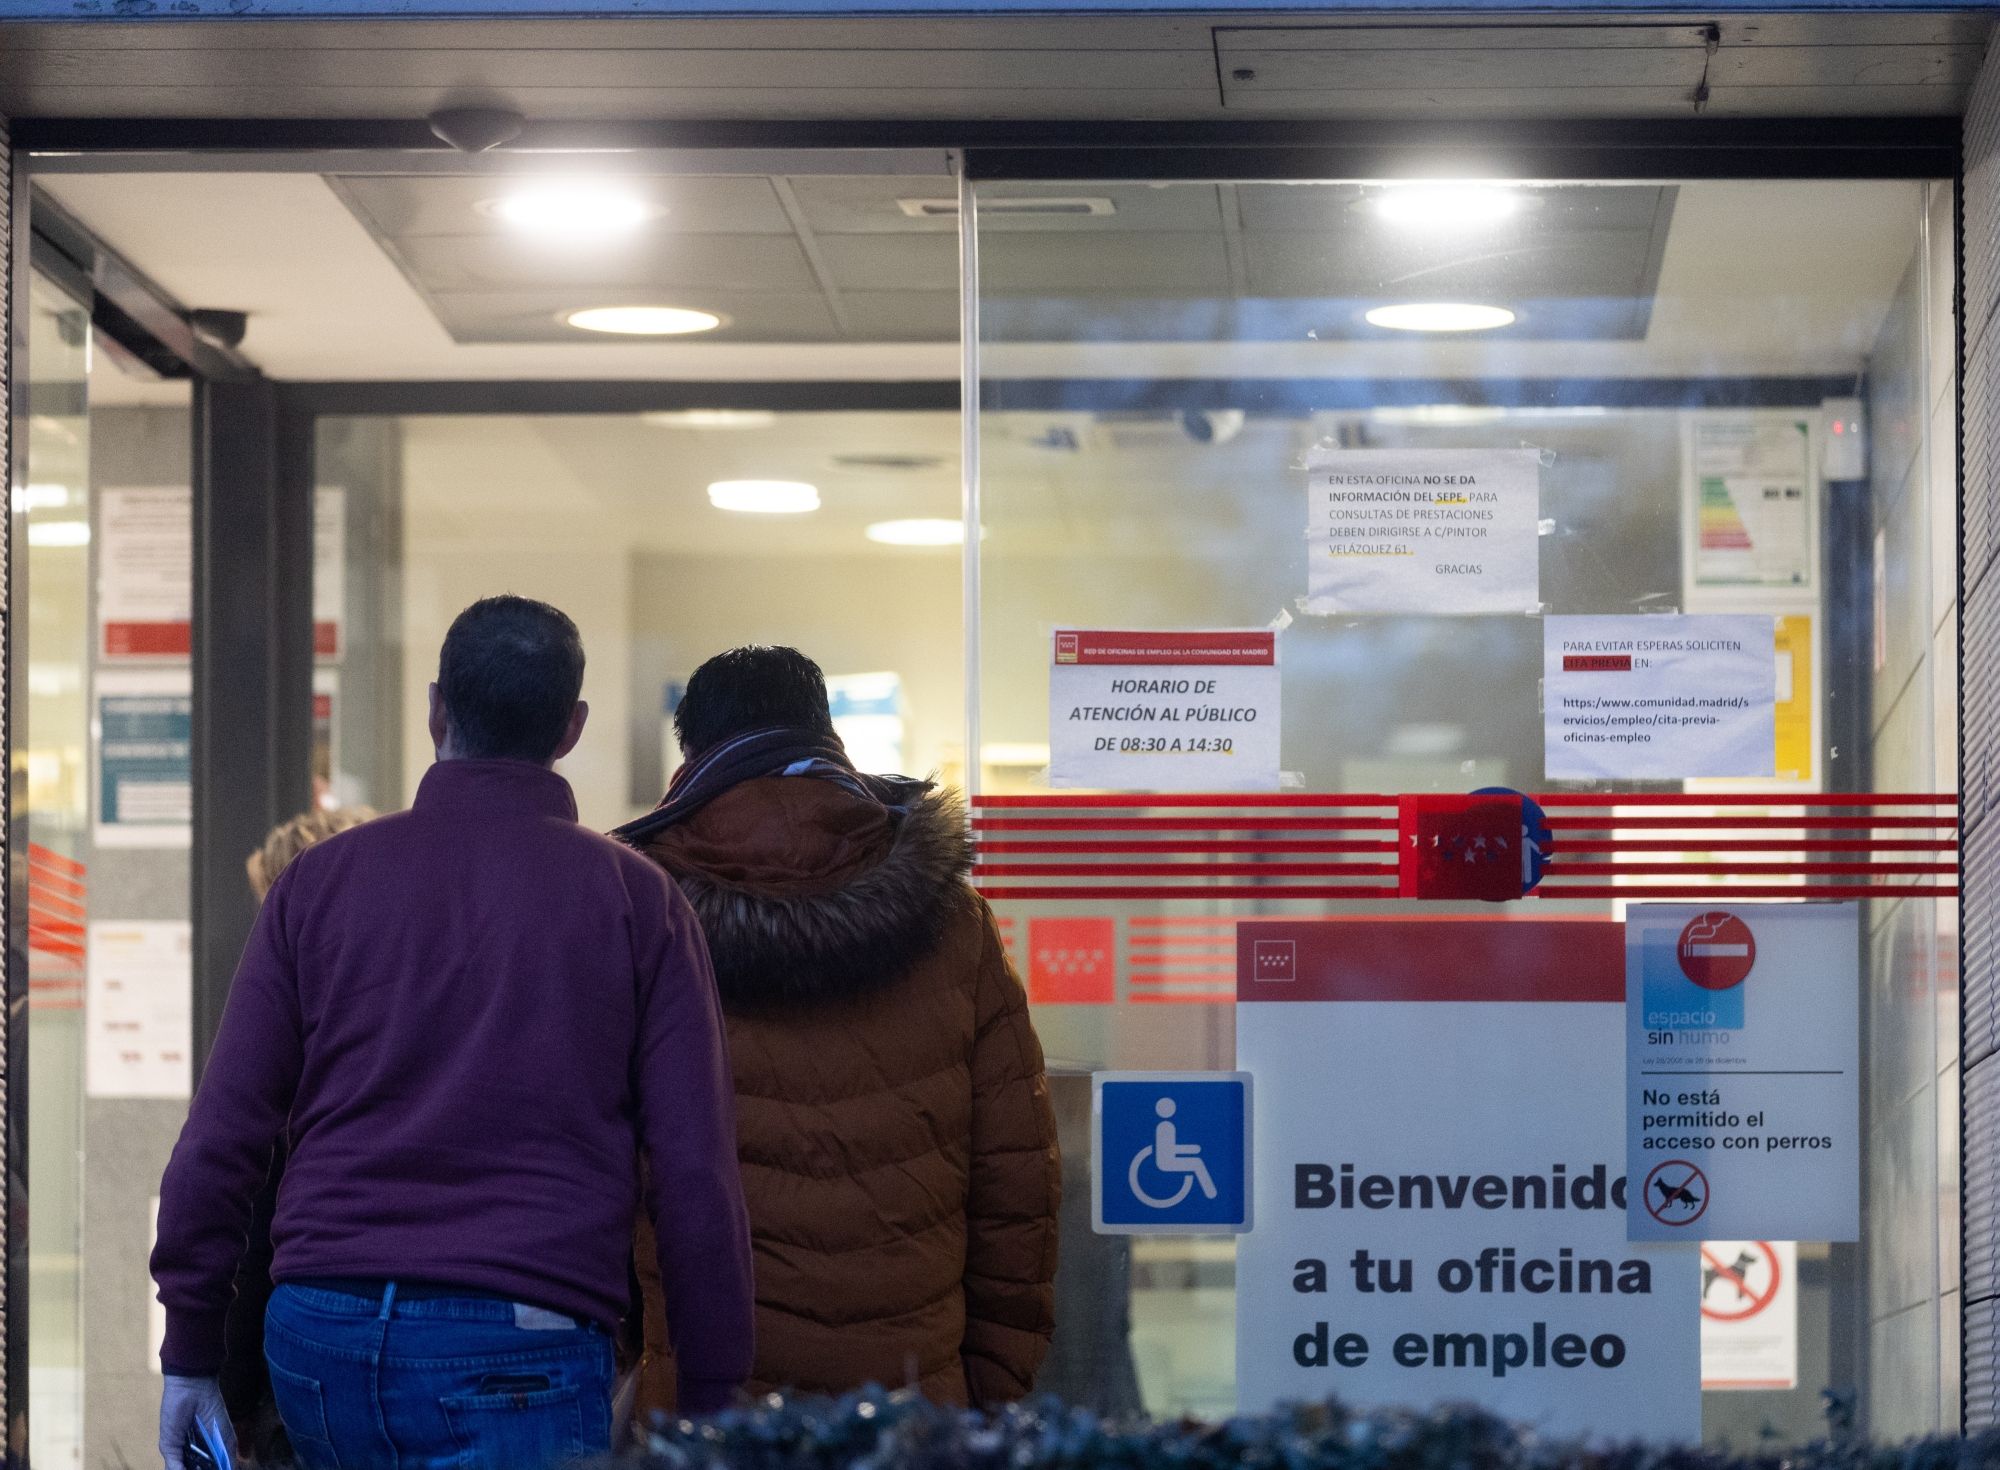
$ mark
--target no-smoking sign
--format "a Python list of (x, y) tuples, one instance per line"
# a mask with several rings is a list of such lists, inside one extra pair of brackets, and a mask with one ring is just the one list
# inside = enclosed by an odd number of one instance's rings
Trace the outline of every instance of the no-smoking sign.
[(1687, 979), (1706, 990), (1727, 990), (1745, 981), (1756, 961), (1756, 941), (1750, 928), (1741, 918), (1721, 910), (1702, 914), (1684, 926), (1676, 950), (1680, 967)]

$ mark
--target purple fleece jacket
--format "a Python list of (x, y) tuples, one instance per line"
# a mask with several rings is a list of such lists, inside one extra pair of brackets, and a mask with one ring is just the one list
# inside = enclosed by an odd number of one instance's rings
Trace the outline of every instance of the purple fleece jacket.
[(224, 1319), (255, 1196), (281, 1133), (291, 1145), (272, 1231), (273, 1279), (392, 1278), (476, 1288), (610, 1325), (628, 1310), (628, 1265), (643, 1153), (685, 1412), (721, 1407), (752, 1369), (752, 1273), (726, 1044), (704, 939), (687, 900), (653, 862), (580, 826), (568, 783), (547, 769), (515, 761), (444, 761), (429, 769), (411, 810), (372, 821), (305, 851), (271, 889), (237, 971), (214, 1049), (162, 1184), (153, 1272), (168, 1319), (161, 1359), (168, 1373), (211, 1374), (222, 1364)]

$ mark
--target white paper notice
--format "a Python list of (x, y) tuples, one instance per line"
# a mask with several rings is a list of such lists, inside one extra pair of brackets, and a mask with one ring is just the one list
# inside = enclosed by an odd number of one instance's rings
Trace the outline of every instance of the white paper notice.
[(1050, 691), (1050, 781), (1053, 786), (1156, 791), (1266, 791), (1278, 789), (1280, 676), (1273, 630), (1132, 631), (1064, 629), (1053, 635)]
[(1539, 608), (1539, 454), (1533, 450), (1354, 450), (1318, 447), (1308, 454), (1309, 554), (1308, 610), (1317, 613), (1523, 613)]
[(1859, 907), (1851, 903), (1749, 903), (1732, 906), (1633, 904), (1627, 912), (1627, 1173), (1632, 1182), (1627, 1225), (1634, 1241), (1715, 1235), (1845, 1242), (1860, 1238), (1859, 981)]
[(186, 1098), (191, 1091), (191, 925), (185, 921), (104, 921), (88, 925), (86, 976), (86, 1093), (101, 1098)]
[(1769, 615), (1550, 616), (1544, 620), (1544, 673), (1545, 775), (1550, 779), (1679, 779), (1693, 777), (1770, 777), (1775, 773), (1776, 623)]
[(347, 496), (344, 488), (321, 486), (314, 492), (314, 576), (312, 594), (314, 629), (314, 650), (316, 658), (338, 661), (344, 653), (344, 634), (346, 562), (345, 531)]
[(1701, 1247), (1701, 1366), (1703, 1391), (1794, 1390), (1798, 1377), (1798, 1279), (1796, 1243), (1788, 1241), (1736, 1240), (1704, 1242)]
[(187, 659), (191, 651), (192, 542), (191, 493), (185, 486), (160, 488), (111, 488), (100, 491), (97, 524), (97, 609), (100, 657), (115, 661)]

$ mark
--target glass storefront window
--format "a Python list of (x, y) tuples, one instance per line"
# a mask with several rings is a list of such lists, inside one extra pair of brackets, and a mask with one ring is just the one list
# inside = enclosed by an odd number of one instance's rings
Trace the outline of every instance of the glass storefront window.
[(157, 1398), (156, 1324), (146, 1272), (156, 1184), (185, 1112), (190, 1076), (189, 954), (190, 524), (188, 386), (125, 370), (116, 351), (94, 340), (89, 310), (39, 273), (29, 279), (28, 473), (12, 504), (27, 656), (15, 663), (13, 860), (25, 869), (28, 1067), (26, 1179), (29, 1289), (26, 1328), (30, 1454), (37, 1465), (79, 1465), (112, 1458), (111, 1446), (150, 1446), (149, 1409)]
[[(1057, 629), (1280, 630), (1282, 773), (1268, 790), (1311, 796), (1475, 790), (1767, 794), (1948, 789), (1954, 773), (1951, 189), (1900, 181), (1558, 183), (1226, 180), (1145, 184), (1045, 179), (983, 183), (974, 190), (979, 302), (980, 595), (976, 681), (986, 796), (1063, 798), (1050, 790), (1050, 640)], [(1955, 1226), (1935, 1159), (1956, 1133), (1954, 918), (1938, 899), (1870, 901), (1865, 1001), (1868, 1238), (1859, 1246), (1801, 1242), (1797, 1387), (1704, 1394), (1703, 1425), (1711, 1440), (1805, 1439), (1822, 1429), (1820, 1391), (1854, 1394), (1877, 1434), (1955, 1424), (1956, 1404), (1936, 1392), (1941, 1345), (1957, 1343)], [(1103, 1068), (1225, 1069), (1234, 1065), (1236, 919), (1410, 913), (1407, 902), (1287, 899), (1251, 866), (1234, 897), (1007, 899), (1045, 847), (990, 885), (1064, 1090), (1084, 1092), (1065, 1137), (1072, 1188), (1087, 1187), (1088, 1071)], [(1775, 775), (1757, 780), (1563, 782), (1547, 774), (1542, 683), (1546, 616), (1753, 613), (1778, 619), (1783, 685)], [(1309, 598), (1308, 467), (1367, 450), (1370, 464), (1525, 449), (1539, 481), (1538, 589), (1514, 611), (1478, 616), (1326, 609)], [(1074, 1360), (1059, 1348), (1059, 1391), (1116, 1407), (1128, 1364), (1150, 1411), (1216, 1413), (1235, 1402), (1232, 1247), (1211, 1239), (1090, 1240), (1087, 1206), (1065, 1223), (1069, 1319), (1106, 1334)], [(1164, 802), (1156, 809), (1063, 806), (1058, 821), (1116, 842), (1084, 861), (1135, 863), (1135, 842), (1180, 818), (1189, 842), (1255, 836)], [(1609, 896), (1514, 905), (1424, 904), (1426, 918), (1623, 914)], [(1874, 590), (1855, 579), (1855, 547), (1872, 547)], [(1611, 878), (1608, 892), (1663, 882), (1659, 871)], [(1097, 965), (1096, 984), (1074, 983), (1077, 952)], [(1130, 1349), (1117, 1319), (1129, 1291)]]
[[(448, 620), (472, 598), (506, 590), (550, 599), (577, 617), (590, 656), (591, 733), (565, 766), (588, 824), (607, 829), (654, 804), (677, 763), (669, 718), (678, 686), (707, 655), (745, 641), (797, 644), (832, 675), (843, 733), (864, 767), (936, 775), (998, 805), (976, 808), (987, 888), (1048, 1053), (1067, 1171), (1057, 1335), (1041, 1387), (1102, 1410), (1223, 1415), (1237, 1405), (1238, 1245), (1224, 1237), (1098, 1235), (1091, 1227), (1091, 1073), (1105, 1069), (1228, 1070), (1238, 1063), (1235, 926), (1255, 918), (1612, 919), (1662, 885), (1734, 899), (1743, 877), (1706, 869), (1700, 830), (1660, 828), (1635, 799), (1616, 813), (1654, 846), (1592, 895), (1501, 906), (1394, 899), (1395, 843), (1374, 829), (1345, 851), (1261, 846), (1273, 830), (1219, 807), (1078, 805), (1110, 789), (1052, 782), (1051, 642), (1057, 629), (1246, 630), (1277, 640), (1280, 760), (1264, 796), (1282, 802), (1507, 788), (1603, 800), (1675, 795), (1758, 820), (1814, 794), (1951, 791), (1956, 783), (1952, 193), (1943, 181), (995, 181), (970, 190), (977, 262), (976, 525), (961, 502), (957, 412), (797, 407), (648, 413), (477, 411), (477, 379), (519, 361), (506, 401), (529, 402), (535, 376), (693, 378), (704, 345), (580, 343), (557, 308), (617, 262), (513, 250), (491, 231), (485, 178), (364, 172), (349, 176), (184, 174), (157, 195), (76, 172), (54, 194), (144, 259), (148, 230), (173, 230), (186, 258), (243, 266), (248, 233), (208, 239), (221, 203), (289, 231), (268, 313), (249, 343), (285, 381), (432, 376), (466, 412), (339, 413), (315, 421), (313, 801), (402, 808), (430, 762), (424, 694)], [(34, 1454), (51, 1465), (139, 1453), (151, 1440), (144, 1254), (151, 1193), (184, 1103), (167, 1091), (94, 1086), (87, 1028), (93, 934), (187, 920), (187, 849), (160, 840), (177, 796), (169, 772), (131, 770), (145, 845), (110, 837), (101, 693), (164, 701), (120, 718), (179, 718), (185, 649), (103, 643), (106, 516), (186, 517), (186, 391), (128, 382), (91, 346), (87, 312), (39, 277), (31, 284), (29, 474), (12, 507), (26, 576), (28, 657), (16, 665), (16, 860), (29, 866)], [(1790, 1384), (1706, 1392), (1700, 1422), (1710, 1442), (1800, 1441), (1822, 1430), (1821, 1391), (1854, 1397), (1864, 1426), (1886, 1438), (1956, 1422), (1956, 904), (1887, 893), (1862, 912), (1864, 1239), (1796, 1242), (1797, 1325)], [(950, 180), (793, 181), (833, 275), (776, 246), (800, 226), (758, 180), (677, 181), (671, 226), (700, 262), (762, 260), (792, 295), (737, 311), (708, 379), (950, 375)], [(1547, 764), (1543, 635), (1549, 617), (1673, 613), (1773, 618), (1780, 698), (1769, 777), (1566, 781)], [(1307, 476), (1341, 454), (1521, 457), (1536, 485), (1533, 592), (1477, 616), (1315, 605)], [(1144, 865), (1123, 896), (1010, 897), (1039, 863)], [(1759, 852), (1770, 891), (1807, 890), (1803, 848)], [(1286, 866), (1358, 889), (1352, 898), (1285, 897)], [(1231, 893), (1161, 895), (1208, 862), (1231, 865)], [(1006, 832), (994, 818), (1057, 809), (1066, 828)], [(807, 276), (837, 300), (824, 321), (800, 304)], [(384, 373), (378, 341), (423, 346)], [(342, 403), (392, 401), (383, 381)]]
[[(809, 650), (828, 674), (839, 724), (858, 761), (872, 768), (936, 772), (956, 783), (963, 767), (956, 416), (945, 412), (707, 410), (643, 415), (448, 415), (327, 418), (319, 423), (316, 713), (325, 800), (393, 809), (406, 805), (431, 758), (424, 697), (449, 620), (474, 598), (504, 590), (548, 599), (577, 619), (589, 659), (590, 733), (564, 765), (586, 822), (607, 829), (654, 805), (679, 761), (669, 718), (681, 684), (707, 656), (742, 643), (790, 643)], [(811, 486), (816, 508), (784, 513), (725, 507), (732, 483), (754, 498), (759, 481)]]
[(29, 479), (14, 495), (15, 556), (26, 561), (29, 631), (25, 691), (16, 686), (14, 764), (13, 861), (27, 865), (32, 919), (27, 943), (30, 1086), (27, 1187), (34, 1203), (28, 1245), (30, 1278), (29, 1369), (31, 1457), (40, 1464), (81, 1465), (83, 1341), (82, 1300), (84, 1105), (84, 912), (82, 883), (89, 823), (88, 600), (90, 473), (90, 331), (88, 311), (38, 274), (29, 280)]

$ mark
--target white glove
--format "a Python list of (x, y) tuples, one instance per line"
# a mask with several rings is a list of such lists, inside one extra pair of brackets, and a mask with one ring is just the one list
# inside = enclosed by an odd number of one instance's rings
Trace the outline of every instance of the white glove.
[(185, 1470), (184, 1453), (191, 1431), (197, 1422), (201, 1423), (215, 1443), (225, 1446), (233, 1445), (234, 1432), (217, 1377), (191, 1377), (168, 1374), (164, 1378), (160, 1416), (159, 1448), (166, 1470)]

